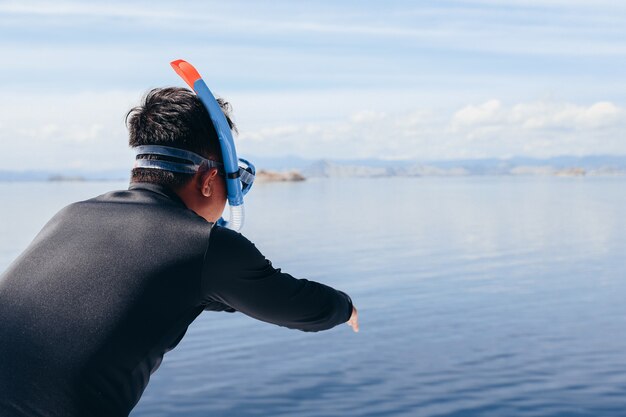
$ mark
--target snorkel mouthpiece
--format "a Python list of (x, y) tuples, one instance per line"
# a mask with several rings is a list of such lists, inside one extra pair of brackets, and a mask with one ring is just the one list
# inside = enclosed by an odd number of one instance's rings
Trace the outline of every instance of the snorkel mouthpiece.
[[(219, 104), (196, 69), (190, 64), (183, 60), (171, 61), (171, 65), (176, 72), (196, 94), (207, 110), (218, 137), (222, 155), (224, 172), (227, 190), (227, 197), (230, 209), (230, 218), (228, 222), (222, 218), (218, 220), (219, 225), (238, 231), (242, 228), (244, 220), (243, 195), (251, 188), (255, 175), (254, 165), (245, 160), (241, 159), (242, 168), (239, 164), (230, 126)], [(151, 145), (136, 147), (137, 155), (145, 154), (175, 157), (189, 161), (189, 163), (178, 163), (159, 160), (136, 159), (135, 167), (143, 168), (160, 169), (176, 172), (195, 173), (203, 162), (212, 167), (216, 163), (192, 152), (161, 146)]]

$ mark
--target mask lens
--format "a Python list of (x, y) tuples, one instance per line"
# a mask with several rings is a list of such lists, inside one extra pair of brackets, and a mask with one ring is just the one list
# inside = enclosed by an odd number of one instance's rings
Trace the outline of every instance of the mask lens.
[(255, 178), (256, 171), (254, 165), (245, 159), (239, 158), (239, 166), (240, 178), (242, 186), (242, 194), (245, 195), (251, 188)]

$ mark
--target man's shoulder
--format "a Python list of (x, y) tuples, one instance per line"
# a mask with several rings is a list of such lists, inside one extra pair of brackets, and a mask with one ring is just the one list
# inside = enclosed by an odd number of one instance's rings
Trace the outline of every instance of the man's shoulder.
[(255, 246), (252, 242), (242, 234), (238, 232), (222, 226), (216, 224), (212, 226), (211, 235), (211, 244), (217, 244), (221, 246), (232, 246), (240, 248), (250, 246)]
[(248, 266), (251, 268), (263, 268), (270, 264), (269, 262), (256, 246), (256, 245), (245, 236), (240, 233), (227, 228), (216, 225), (211, 230), (209, 243), (207, 261), (217, 263), (215, 264), (230, 265)]
[(176, 214), (202, 221), (208, 225), (208, 222), (187, 208), (180, 198), (172, 192), (167, 193), (154, 191), (146, 188), (131, 188), (127, 190), (115, 190), (84, 200), (73, 203), (66, 207), (68, 209), (88, 209), (93, 210), (99, 207), (108, 211), (122, 210), (123, 211), (133, 211), (137, 209), (144, 212), (148, 210), (163, 211), (170, 211), (170, 214)]
[(211, 231), (211, 224), (188, 208), (180, 201), (169, 196), (142, 190), (131, 190), (114, 190), (92, 198), (72, 203), (60, 210), (54, 218), (64, 224), (69, 223), (89, 224), (93, 227), (102, 227), (108, 230), (115, 227), (124, 227), (130, 230), (145, 232), (149, 230), (153, 232), (161, 231), (162, 234), (180, 237), (198, 235), (200, 239), (206, 241)]

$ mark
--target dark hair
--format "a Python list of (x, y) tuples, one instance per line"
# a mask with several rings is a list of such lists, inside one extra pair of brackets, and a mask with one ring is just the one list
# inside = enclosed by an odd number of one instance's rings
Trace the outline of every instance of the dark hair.
[[(222, 157), (218, 138), (208, 112), (198, 97), (192, 91), (182, 88), (171, 87), (151, 89), (144, 97), (141, 105), (133, 108), (126, 114), (126, 124), (129, 131), (129, 145), (133, 147), (144, 145), (163, 145), (188, 150), (210, 159), (221, 161)], [(149, 182), (176, 188), (184, 185), (192, 178), (194, 174), (185, 174), (153, 169), (139, 168), (133, 168), (131, 176), (131, 182)], [(231, 117), (231, 105), (219, 97), (217, 100), (232, 130), (237, 132)], [(156, 158), (146, 154), (145, 158)]]

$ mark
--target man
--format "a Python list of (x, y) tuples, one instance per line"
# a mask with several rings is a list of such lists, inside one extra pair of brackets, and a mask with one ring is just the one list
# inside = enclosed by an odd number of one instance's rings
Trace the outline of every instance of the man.
[[(151, 375), (158, 367), (164, 354), (179, 343), (191, 322), (204, 310), (233, 312), (238, 311), (262, 321), (305, 331), (326, 330), (346, 321), (358, 331), (357, 313), (348, 295), (322, 284), (294, 278), (276, 268), (241, 234), (215, 224), (225, 208), (226, 190), (219, 140), (208, 112), (196, 95), (186, 89), (166, 88), (149, 91), (141, 106), (131, 110), (127, 118), (131, 147), (162, 146), (192, 152), (205, 162), (188, 174), (169, 167), (194, 165), (184, 158), (148, 153), (138, 155), (129, 190), (113, 192), (68, 206), (52, 218), (29, 246), (0, 278), (0, 416), (127, 416), (138, 401)], [(232, 129), (228, 103), (219, 101)]]

